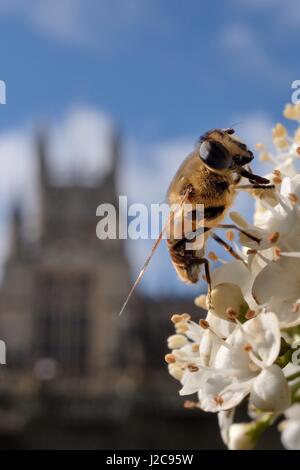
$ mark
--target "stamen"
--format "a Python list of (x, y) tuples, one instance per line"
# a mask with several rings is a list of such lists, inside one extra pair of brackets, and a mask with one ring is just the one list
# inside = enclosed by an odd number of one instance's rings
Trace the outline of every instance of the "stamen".
[(219, 395), (215, 395), (217, 396), (213, 396), (215, 397), (213, 398), (216, 404), (222, 406), (223, 402), (224, 404), (224, 399)]
[(275, 184), (281, 184), (282, 182), (282, 178), (279, 176), (274, 176), (272, 179), (272, 183)]
[(234, 234), (232, 230), (228, 230), (226, 233), (226, 238), (230, 241), (232, 241), (234, 238)]
[(252, 255), (253, 253), (253, 255), (257, 254), (257, 250), (255, 249), (248, 249), (246, 253), (248, 254), (246, 255)]
[(171, 318), (171, 321), (175, 324), (181, 321), (182, 320), (181, 315), (177, 314), (173, 314)]
[(195, 302), (195, 305), (205, 310), (207, 310), (206, 297), (206, 295), (201, 295), (197, 297), (194, 302)]
[(209, 329), (210, 327), (209, 322), (204, 319), (200, 319), (199, 324), (201, 328), (205, 329)]
[(292, 305), (292, 309), (291, 309), (293, 313), (297, 313), (299, 309), (300, 305), (299, 303), (295, 303)]
[(197, 372), (199, 371), (199, 367), (196, 364), (192, 363), (190, 364), (188, 364), (187, 367), (190, 372)]
[(264, 151), (260, 154), (259, 159), (262, 161), (270, 161), (270, 158), (268, 152)]
[(218, 261), (218, 257), (215, 252), (211, 251), (210, 251), (207, 256), (210, 260), (214, 261)]
[(246, 344), (244, 347), (244, 351), (247, 352), (248, 352), (252, 351), (252, 346), (250, 344)]
[(198, 407), (198, 403), (190, 400), (186, 400), (183, 405), (185, 409), (193, 409)]
[(270, 234), (267, 238), (268, 241), (273, 244), (274, 243), (276, 243), (279, 237), (279, 232), (274, 232)]
[(168, 348), (172, 350), (181, 348), (182, 347), (187, 344), (188, 340), (187, 337), (181, 334), (173, 334), (175, 335), (171, 335), (167, 340)]
[(296, 204), (298, 202), (298, 198), (296, 194), (294, 193), (289, 193), (288, 197), (292, 204)]
[(300, 157), (300, 147), (297, 147), (296, 152)]
[(236, 320), (237, 316), (238, 318), (238, 313), (232, 308), (227, 308), (225, 314), (226, 312), (227, 317), (231, 320)]
[(247, 310), (249, 311), (245, 314), (245, 318), (248, 320), (249, 320), (255, 317), (256, 315), (256, 314), (255, 310)]
[(191, 315), (187, 313), (184, 313), (181, 315), (183, 320), (189, 321), (191, 319)]
[(265, 150), (265, 144), (264, 144), (260, 142), (259, 142), (255, 144), (255, 148), (258, 150), (263, 151), (261, 150)]
[(191, 316), (189, 314), (185, 313), (181, 314), (173, 314), (171, 318), (171, 321), (175, 324), (184, 321), (190, 320), (191, 318)]
[(184, 323), (180, 322), (180, 323), (176, 325), (176, 333), (181, 334), (183, 334), (187, 332), (188, 330), (188, 325)]
[(197, 353), (195, 352), (199, 352), (200, 345), (197, 343), (193, 343), (192, 346), (192, 352)]
[(274, 247), (274, 255), (275, 259), (279, 259), (281, 255), (281, 251), (279, 247)]
[(166, 353), (164, 360), (165, 358), (166, 363), (170, 364), (174, 364), (176, 361), (176, 359), (174, 355), (170, 353), (168, 353), (167, 355)]

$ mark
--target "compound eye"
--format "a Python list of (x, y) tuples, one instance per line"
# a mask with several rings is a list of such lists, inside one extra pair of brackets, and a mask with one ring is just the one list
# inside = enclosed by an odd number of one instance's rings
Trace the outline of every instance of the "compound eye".
[(232, 160), (230, 154), (226, 148), (220, 143), (215, 141), (205, 141), (201, 143), (199, 150), (199, 155), (202, 161), (209, 167), (213, 169), (220, 170), (228, 169), (230, 166)]

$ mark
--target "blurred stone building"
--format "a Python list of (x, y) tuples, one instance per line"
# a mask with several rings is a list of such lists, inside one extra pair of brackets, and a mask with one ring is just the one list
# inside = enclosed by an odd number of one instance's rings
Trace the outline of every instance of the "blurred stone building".
[(108, 240), (101, 242), (96, 238), (95, 230), (97, 221), (96, 208), (102, 202), (109, 202), (117, 206), (117, 198), (115, 184), (115, 175), (118, 157), (118, 136), (113, 136), (111, 151), (112, 169), (107, 175), (92, 187), (78, 185), (58, 186), (50, 177), (47, 166), (46, 145), (45, 139), (40, 135), (37, 147), (37, 154), (39, 170), (39, 218), (40, 234), (36, 243), (28, 243), (23, 228), (20, 208), (16, 207), (11, 216), (11, 243), (0, 294), (0, 326), (1, 336), (7, 345), (7, 369), (28, 370), (35, 366), (40, 359), (52, 359), (53, 363), (43, 361), (46, 367), (57, 368), (56, 373), (63, 377), (87, 376), (96, 377), (104, 369), (112, 366), (115, 348), (119, 341), (117, 312), (128, 290), (129, 282), (129, 271), (121, 240)]

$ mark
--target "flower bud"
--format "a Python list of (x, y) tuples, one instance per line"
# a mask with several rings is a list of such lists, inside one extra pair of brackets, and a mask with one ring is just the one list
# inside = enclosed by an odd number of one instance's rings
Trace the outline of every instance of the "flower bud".
[(277, 123), (275, 127), (273, 128), (272, 133), (274, 139), (279, 138), (283, 138), (287, 136), (287, 131), (285, 127), (280, 123)]
[(234, 284), (230, 283), (221, 283), (216, 286), (212, 289), (211, 296), (211, 302), (213, 309), (213, 313), (218, 316), (224, 319), (228, 320), (228, 313), (229, 309), (238, 313), (239, 314), (244, 306), (247, 310), (247, 305), (242, 294), (240, 287)]
[(250, 405), (253, 405), (261, 411), (272, 412), (282, 412), (289, 406), (291, 397), (290, 396), (290, 390), (286, 379), (281, 369), (278, 365), (274, 364), (273, 365), (262, 370), (262, 371), (254, 381), (250, 397)]
[(207, 310), (207, 306), (206, 299), (207, 296), (202, 294), (202, 295), (199, 296), (195, 298), (195, 302), (194, 300), (196, 306), (205, 310)]
[(296, 107), (291, 104), (287, 104), (284, 110), (283, 115), (288, 119), (294, 120), (298, 120), (299, 118), (299, 113), (296, 108)]
[(228, 448), (231, 450), (249, 450), (253, 449), (256, 443), (253, 434), (253, 423), (236, 423), (231, 425), (229, 429)]
[(168, 367), (169, 374), (174, 378), (179, 381), (181, 381), (183, 375), (183, 371), (181, 367), (177, 364), (169, 364)]
[(289, 147), (289, 144), (286, 138), (282, 137), (278, 137), (273, 139), (274, 144), (277, 148), (281, 150), (285, 149)]
[(175, 334), (171, 336), (167, 339), (169, 349), (176, 349), (180, 348), (185, 345), (188, 341), (186, 337), (180, 334)]

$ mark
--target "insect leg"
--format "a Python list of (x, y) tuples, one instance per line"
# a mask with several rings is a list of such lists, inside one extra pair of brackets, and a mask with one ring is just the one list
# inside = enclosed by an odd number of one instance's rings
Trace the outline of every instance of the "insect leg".
[(211, 234), (212, 238), (226, 250), (232, 256), (236, 259), (243, 262), (245, 264), (246, 264), (245, 262), (228, 243), (217, 235), (213, 233)]
[(256, 184), (254, 183), (264, 184), (268, 184), (271, 182), (266, 178), (262, 177), (258, 175), (256, 175), (250, 171), (248, 171), (244, 168), (240, 168), (239, 170), (239, 174), (244, 177), (248, 179), (250, 182), (251, 183)]
[(232, 224), (218, 224), (217, 228), (232, 229), (234, 229), (238, 231), (254, 241), (258, 243), (262, 240), (250, 234), (246, 231), (242, 229), (236, 225)]
[(209, 311), (212, 307), (211, 296), (212, 287), (211, 286), (211, 280), (210, 271), (209, 260), (205, 258), (202, 258), (197, 260), (197, 264), (204, 264), (205, 274), (206, 279), (208, 286), (208, 307)]
[(240, 185), (235, 187), (235, 189), (274, 189), (275, 187), (275, 185), (271, 184), (266, 184), (252, 183), (254, 184), (244, 185)]

